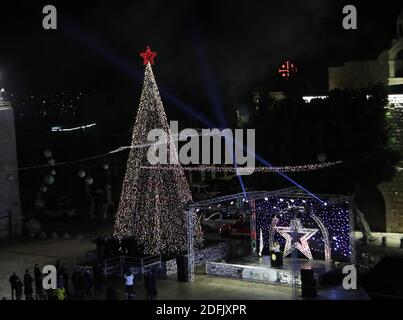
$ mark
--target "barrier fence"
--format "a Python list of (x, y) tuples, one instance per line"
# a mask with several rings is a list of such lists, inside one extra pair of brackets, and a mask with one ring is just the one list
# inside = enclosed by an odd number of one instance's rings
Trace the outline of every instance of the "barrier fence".
[[(161, 255), (155, 255), (153, 256), (148, 256), (140, 258), (136, 257), (124, 256), (118, 256), (106, 259), (103, 262), (103, 270), (105, 276), (117, 275), (122, 276), (125, 272), (129, 270), (134, 274), (143, 276), (143, 274), (153, 269), (161, 269)], [(92, 270), (92, 266), (80, 265), (75, 265), (75, 268), (81, 270), (85, 270), (87, 269)]]

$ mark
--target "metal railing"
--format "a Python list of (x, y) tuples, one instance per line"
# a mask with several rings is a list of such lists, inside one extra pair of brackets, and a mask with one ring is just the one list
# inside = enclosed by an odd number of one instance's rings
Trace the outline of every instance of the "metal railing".
[(160, 269), (161, 267), (161, 255), (154, 255), (141, 258), (126, 256), (119, 256), (111, 258), (104, 260), (104, 274), (107, 276), (113, 275), (115, 274), (122, 275), (128, 270), (135, 274), (140, 274), (143, 278), (143, 274), (151, 269), (157, 268)]

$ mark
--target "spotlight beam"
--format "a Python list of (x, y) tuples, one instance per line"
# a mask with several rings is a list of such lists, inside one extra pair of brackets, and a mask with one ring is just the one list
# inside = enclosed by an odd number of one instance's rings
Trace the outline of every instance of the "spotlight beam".
[[(70, 37), (88, 47), (104, 58), (134, 80), (142, 82), (143, 74), (131, 65), (118, 57), (112, 52), (89, 35), (84, 33), (72, 24), (66, 21), (61, 29), (63, 31)], [(212, 128), (217, 127), (203, 115), (197, 112), (185, 102), (171, 94), (167, 90), (160, 86), (160, 94), (175, 106), (181, 110), (189, 114), (197, 119), (202, 123)], [(276, 173), (317, 200), (323, 202), (320, 198), (283, 173), (279, 171)], [(270, 163), (255, 153), (254, 154), (256, 159), (262, 164), (266, 166), (273, 167)], [(240, 178), (241, 185), (244, 193), (245, 190)], [(251, 150), (247, 150), (248, 154)]]

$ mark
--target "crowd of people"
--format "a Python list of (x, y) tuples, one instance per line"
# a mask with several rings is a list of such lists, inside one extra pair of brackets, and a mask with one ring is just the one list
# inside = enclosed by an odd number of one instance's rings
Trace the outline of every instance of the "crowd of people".
[[(101, 265), (96, 263), (90, 268), (75, 268), (70, 276), (66, 269), (58, 258), (55, 265), (57, 276), (57, 284), (56, 289), (44, 289), (43, 280), (44, 275), (41, 270), (38, 264), (35, 264), (32, 277), (28, 268), (21, 280), (15, 272), (10, 276), (9, 280), (11, 288), (11, 300), (22, 300), (24, 294), (26, 300), (50, 300), (83, 299), (91, 299), (104, 296), (106, 300), (118, 300), (117, 291), (113, 284), (109, 284), (106, 288), (106, 278), (104, 275), (104, 271)], [(152, 300), (156, 298), (157, 294), (155, 270), (151, 270), (144, 275), (144, 284), (146, 292), (146, 298)], [(136, 276), (129, 270), (124, 275), (122, 280), (124, 284), (128, 300), (132, 300), (136, 298), (135, 284)]]
[[(33, 271), (33, 277), (30, 273), (29, 269), (26, 269), (22, 280), (17, 276), (15, 272), (10, 276), (9, 281), (11, 288), (11, 300), (22, 300), (23, 295), (25, 296), (25, 300), (65, 300), (68, 291), (69, 283), (69, 276), (66, 269), (63, 266), (59, 260), (57, 260), (55, 266), (57, 274), (57, 285), (56, 289), (44, 289), (43, 280), (44, 275), (41, 270), (38, 264), (35, 264)], [(35, 289), (35, 299), (34, 296), (34, 287)]]

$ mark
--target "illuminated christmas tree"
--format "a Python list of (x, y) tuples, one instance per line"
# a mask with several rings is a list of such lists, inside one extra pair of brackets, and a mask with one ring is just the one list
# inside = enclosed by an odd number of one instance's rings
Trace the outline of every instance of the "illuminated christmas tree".
[[(183, 169), (180, 164), (168, 164), (175, 167), (168, 170), (161, 169), (162, 164), (151, 165), (147, 158), (148, 147), (132, 147), (144, 144), (150, 143), (147, 139), (148, 132), (153, 129), (161, 129), (168, 134), (167, 150), (169, 155), (177, 158), (176, 148), (171, 138), (167, 119), (152, 69), (153, 59), (157, 55), (148, 48), (141, 56), (144, 60), (145, 70), (144, 82), (138, 112), (133, 131), (132, 140), (132, 146), (129, 156), (118, 210), (114, 227), (114, 236), (119, 239), (133, 238), (143, 246), (146, 254), (173, 253), (180, 253), (186, 250), (187, 236), (187, 231), (185, 205), (190, 202), (192, 198)], [(194, 212), (193, 226), (194, 241), (196, 245), (202, 243), (202, 233)]]

